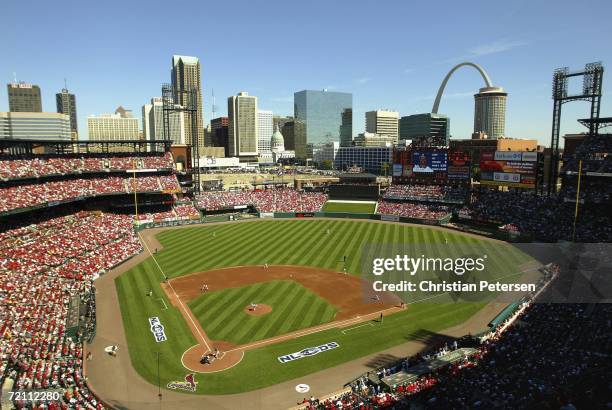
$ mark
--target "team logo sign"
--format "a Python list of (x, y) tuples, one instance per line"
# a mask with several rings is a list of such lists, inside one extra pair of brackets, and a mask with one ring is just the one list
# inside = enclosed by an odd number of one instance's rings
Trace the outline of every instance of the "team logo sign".
[(313, 356), (323, 352), (338, 348), (339, 344), (335, 342), (330, 342), (314, 347), (309, 347), (297, 352), (277, 357), (281, 363), (285, 363), (307, 357)]
[(190, 373), (185, 376), (184, 381), (172, 381), (167, 384), (167, 388), (171, 389), (188, 391), (191, 392), (196, 392), (198, 382), (195, 381), (195, 373)]
[(155, 335), (156, 342), (162, 342), (167, 340), (164, 330), (164, 326), (161, 323), (158, 317), (151, 317), (149, 318), (150, 328), (151, 332)]

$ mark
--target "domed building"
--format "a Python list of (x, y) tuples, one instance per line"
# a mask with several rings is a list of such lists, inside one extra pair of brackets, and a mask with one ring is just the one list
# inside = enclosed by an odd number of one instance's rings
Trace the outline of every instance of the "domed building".
[(285, 151), (284, 142), (284, 138), (282, 134), (279, 129), (279, 128), (277, 123), (274, 133), (272, 134), (270, 147), (272, 152), (283, 152)]
[(277, 124), (274, 132), (271, 138), (270, 144), (273, 162), (278, 163), (282, 159), (288, 159), (295, 158), (295, 151), (291, 150), (292, 151), (285, 150), (284, 138), (282, 134), (279, 129), (278, 124)]

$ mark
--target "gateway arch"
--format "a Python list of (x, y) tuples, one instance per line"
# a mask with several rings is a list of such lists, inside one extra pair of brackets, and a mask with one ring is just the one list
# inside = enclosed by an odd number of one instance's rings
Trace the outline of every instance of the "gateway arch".
[(464, 66), (468, 66), (475, 69), (479, 72), (485, 83), (485, 87), (481, 88), (478, 93), (474, 95), (475, 100), (474, 123), (474, 133), (484, 132), (490, 138), (497, 138), (505, 136), (505, 118), (507, 93), (500, 87), (493, 86), (489, 76), (480, 65), (470, 62), (462, 62), (451, 69), (444, 78), (437, 93), (431, 113), (437, 114), (442, 96), (447, 83), (450, 78), (455, 71)]
[(463, 62), (453, 67), (447, 74), (443, 80), (441, 84), (435, 99), (433, 107), (431, 113), (437, 113), (443, 92), (449, 79), (456, 70), (464, 66), (469, 66), (475, 68), (479, 72), (483, 79), (485, 83), (487, 88), (492, 88), (493, 86), (490, 79), (488, 75), (485, 71), (480, 65), (470, 62)]

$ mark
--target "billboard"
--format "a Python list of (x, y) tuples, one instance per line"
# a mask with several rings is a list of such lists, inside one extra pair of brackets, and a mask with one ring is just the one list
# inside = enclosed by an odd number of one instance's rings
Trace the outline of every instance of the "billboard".
[(538, 156), (536, 152), (500, 151), (494, 152), (485, 152), (481, 154), (480, 166), (481, 174), (481, 183), (487, 185), (500, 185), (523, 188), (535, 188), (536, 183), (537, 163)]
[(447, 152), (429, 151), (416, 151), (412, 153), (412, 172), (417, 173), (422, 173), (447, 172)]
[(470, 179), (471, 160), (470, 155), (467, 153), (459, 151), (455, 152), (450, 152), (448, 156), (448, 161), (447, 174), (448, 178), (457, 179)]

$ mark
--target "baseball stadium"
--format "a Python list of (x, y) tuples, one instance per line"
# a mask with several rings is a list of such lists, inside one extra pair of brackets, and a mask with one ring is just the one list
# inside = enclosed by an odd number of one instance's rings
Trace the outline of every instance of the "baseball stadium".
[[(610, 365), (598, 354), (580, 354), (609, 348), (609, 304), (599, 304), (607, 289), (584, 293), (608, 273), (593, 268), (594, 259), (579, 256), (596, 252), (604, 263), (612, 233), (605, 201), (609, 201), (609, 157), (592, 159), (591, 150), (612, 152), (609, 133), (587, 137), (574, 153), (566, 151), (559, 192), (549, 196), (472, 181), (473, 153), (450, 147), (414, 145), (394, 151), (393, 178), (361, 173), (320, 172), (310, 167), (280, 166), (265, 172), (223, 171), (223, 178), (250, 181), (239, 189), (204, 189), (198, 178), (222, 179), (219, 174), (194, 175), (189, 154), (165, 141), (80, 141), (0, 140), (0, 317), (2, 408), (238, 408), (353, 409), (423, 407), (499, 407), (520, 384), (524, 393), (513, 397), (513, 407), (529, 407), (570, 397), (574, 404), (604, 404)], [(504, 161), (495, 152), (479, 154), (481, 172)], [(437, 165), (430, 176), (405, 173), (418, 162)], [(419, 292), (402, 291), (412, 277), (430, 285)], [(543, 157), (527, 153), (524, 169), (536, 170)], [(583, 160), (601, 172), (579, 181)], [(496, 380), (495, 392), (474, 388), (483, 380)], [(521, 379), (527, 362), (538, 383)], [(580, 213), (569, 199), (579, 191), (582, 199)], [(593, 273), (583, 285), (578, 277), (587, 267)], [(406, 254), (420, 266), (409, 273)], [(565, 289), (581, 287), (580, 298)], [(567, 303), (550, 303), (562, 293)], [(469, 293), (479, 284), (489, 291)], [(595, 241), (605, 248), (582, 247)], [(458, 276), (461, 280), (454, 288), (449, 282)], [(430, 260), (437, 268), (427, 272)], [(539, 379), (545, 373), (559, 376)]]

